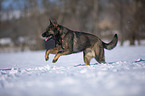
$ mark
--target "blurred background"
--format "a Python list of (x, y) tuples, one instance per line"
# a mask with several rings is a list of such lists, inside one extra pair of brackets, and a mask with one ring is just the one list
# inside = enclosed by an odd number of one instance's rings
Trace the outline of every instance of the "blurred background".
[(73, 30), (82, 31), (94, 34), (95, 35), (104, 40), (108, 40), (110, 41), (113, 37), (113, 36), (116, 32), (119, 36), (120, 45), (123, 46), (125, 41), (129, 41), (129, 45), (142, 45), (141, 40), (145, 39), (145, 0), (0, 0), (0, 52), (17, 51), (36, 50), (40, 50), (44, 49), (44, 42), (41, 37), (41, 35), (46, 29), (46, 28), (49, 24), (49, 18), (56, 18), (59, 24), (63, 25)]

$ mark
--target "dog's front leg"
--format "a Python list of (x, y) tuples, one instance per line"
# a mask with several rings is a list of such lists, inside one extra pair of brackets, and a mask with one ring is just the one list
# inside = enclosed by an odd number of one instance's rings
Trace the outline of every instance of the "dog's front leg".
[(48, 61), (49, 57), (50, 50), (48, 50), (50, 49), (46, 50), (45, 55), (45, 60)]
[(70, 51), (59, 51), (55, 56), (52, 62), (55, 63), (61, 55), (65, 55), (70, 53)]

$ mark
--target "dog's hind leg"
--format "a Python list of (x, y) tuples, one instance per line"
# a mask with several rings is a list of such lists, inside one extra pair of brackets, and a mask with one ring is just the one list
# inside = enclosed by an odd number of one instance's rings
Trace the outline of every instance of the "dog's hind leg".
[(105, 63), (104, 50), (104, 48), (102, 47), (97, 47), (95, 50), (95, 59), (100, 63)]
[(95, 55), (92, 49), (91, 51), (91, 48), (87, 48), (87, 49), (83, 51), (83, 56), (85, 64), (86, 65), (90, 65), (90, 62), (91, 60)]
[(90, 61), (92, 58), (90, 56), (86, 55), (84, 55), (84, 59), (85, 65), (90, 65)]

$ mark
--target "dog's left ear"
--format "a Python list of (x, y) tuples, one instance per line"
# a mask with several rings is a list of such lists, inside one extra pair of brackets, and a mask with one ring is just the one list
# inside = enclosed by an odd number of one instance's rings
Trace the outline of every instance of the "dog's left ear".
[(58, 24), (55, 18), (51, 19), (49, 19), (50, 23), (50, 25), (52, 25), (56, 27), (58, 26)]

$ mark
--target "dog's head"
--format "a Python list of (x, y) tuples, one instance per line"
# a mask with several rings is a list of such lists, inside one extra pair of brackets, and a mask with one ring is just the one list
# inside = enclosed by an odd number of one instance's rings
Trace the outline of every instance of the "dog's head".
[(42, 35), (43, 38), (44, 36), (45, 40), (46, 41), (47, 41), (52, 38), (53, 38), (57, 37), (55, 36), (58, 35), (59, 31), (59, 25), (58, 25), (56, 20), (54, 19), (50, 20), (49, 18), (50, 24), (46, 29), (46, 30)]

